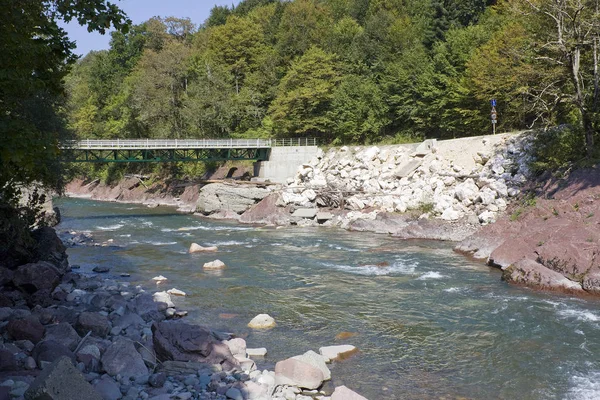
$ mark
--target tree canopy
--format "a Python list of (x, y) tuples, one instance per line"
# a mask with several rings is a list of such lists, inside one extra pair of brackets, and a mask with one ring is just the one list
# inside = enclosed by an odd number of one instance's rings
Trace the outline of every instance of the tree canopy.
[[(67, 79), (70, 96), (67, 116), (79, 137), (225, 137), (316, 136), (329, 143), (370, 143), (491, 134), (490, 99), (497, 99), (498, 131), (505, 131), (561, 124), (585, 125), (590, 149), (597, 129), (597, 73), (597, 9), (591, 0), (565, 0), (563, 10), (554, 9), (556, 3), (549, 0), (498, 2), (491, 0), (296, 0), (242, 0), (236, 7), (214, 6), (208, 19), (195, 28), (190, 20), (156, 18), (131, 28), (128, 34), (114, 33), (110, 50), (92, 53), (80, 61)], [(556, 44), (557, 23), (552, 15), (571, 16), (573, 21), (563, 21), (563, 44)]]
[[(125, 31), (128, 23), (126, 16), (113, 4), (100, 0), (84, 0), (75, 2), (67, 0), (26, 0), (20, 1), (0, 0), (2, 11), (0, 18), (0, 41), (3, 55), (0, 59), (0, 204), (15, 204), (18, 198), (19, 188), (35, 182), (56, 189), (60, 188), (60, 169), (57, 159), (58, 151), (58, 140), (66, 134), (63, 111), (65, 97), (63, 81), (71, 65), (77, 60), (73, 53), (74, 43), (68, 39), (64, 30), (56, 22), (75, 20), (88, 26), (88, 30), (104, 33), (112, 26)], [(100, 112), (103, 105), (89, 98), (95, 94), (79, 92), (80, 99), (87, 102), (85, 111), (78, 107), (77, 112), (91, 114)], [(90, 69), (96, 69), (98, 65), (89, 65)]]

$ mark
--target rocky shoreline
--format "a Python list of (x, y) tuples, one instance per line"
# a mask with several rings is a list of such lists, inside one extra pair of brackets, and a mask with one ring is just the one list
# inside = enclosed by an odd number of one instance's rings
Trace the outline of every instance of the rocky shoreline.
[[(187, 324), (183, 318), (188, 313), (176, 309), (171, 296), (186, 295), (180, 291), (143, 288), (99, 274), (87, 276), (76, 273), (77, 266), (69, 267), (65, 247), (52, 228), (42, 228), (38, 241), (44, 244), (41, 259), (12, 269), (1, 267), (0, 318), (0, 399), (90, 399), (154, 399), (209, 399), (348, 400), (365, 398), (343, 386), (325, 389), (323, 383), (332, 377), (326, 363), (355, 349), (351, 346), (334, 346), (319, 349), (320, 354), (311, 351), (276, 363), (275, 371), (257, 370), (255, 362), (250, 358), (264, 356), (266, 349), (247, 349), (244, 339), (206, 327)], [(65, 242), (81, 244), (87, 240), (76, 236)], [(252, 329), (269, 329), (252, 321)]]
[(598, 234), (594, 228), (600, 212), (596, 201), (600, 196), (595, 169), (579, 171), (560, 180), (547, 176), (533, 181), (528, 167), (531, 160), (531, 135), (520, 133), (439, 141), (429, 140), (419, 144), (391, 146), (342, 147), (319, 153), (311, 162), (300, 167), (296, 175), (284, 185), (231, 181), (201, 185), (196, 183), (160, 184), (144, 188), (138, 179), (129, 178), (112, 187), (97, 182), (72, 181), (67, 187), (67, 195), (101, 200), (143, 203), (153, 207), (159, 204), (175, 206), (180, 210), (211, 218), (236, 220), (241, 223), (270, 225), (329, 226), (360, 232), (365, 231), (385, 234), (402, 239), (427, 239), (457, 242), (456, 250), (503, 270), (503, 280), (533, 288), (579, 295), (600, 294), (600, 267), (596, 260), (600, 250)]

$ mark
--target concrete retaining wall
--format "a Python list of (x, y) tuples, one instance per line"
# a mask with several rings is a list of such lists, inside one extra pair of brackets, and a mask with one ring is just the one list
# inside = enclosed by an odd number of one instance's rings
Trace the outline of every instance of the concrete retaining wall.
[(254, 175), (263, 179), (278, 183), (285, 183), (288, 178), (293, 178), (301, 165), (309, 162), (317, 154), (318, 146), (293, 146), (291, 147), (274, 147), (270, 149), (269, 161), (255, 163), (255, 171)]

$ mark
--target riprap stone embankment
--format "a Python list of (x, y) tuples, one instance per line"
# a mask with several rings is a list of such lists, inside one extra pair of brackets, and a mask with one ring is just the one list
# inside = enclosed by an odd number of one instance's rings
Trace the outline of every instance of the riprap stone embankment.
[[(326, 224), (354, 230), (365, 230), (388, 233), (407, 238), (413, 237), (449, 240), (461, 240), (476, 231), (480, 226), (494, 222), (507, 207), (510, 198), (517, 196), (527, 179), (528, 141), (526, 136), (505, 134), (443, 141), (428, 140), (420, 144), (391, 146), (345, 147), (322, 152), (309, 163), (302, 166), (294, 178), (290, 179), (282, 190), (278, 204), (296, 210), (300, 208), (324, 208), (345, 210), (334, 214)], [(305, 219), (293, 221), (302, 224), (312, 223)]]

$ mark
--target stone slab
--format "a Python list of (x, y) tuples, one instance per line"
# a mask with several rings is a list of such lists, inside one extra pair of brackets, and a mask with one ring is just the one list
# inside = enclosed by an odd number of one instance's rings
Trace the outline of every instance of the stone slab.
[(311, 219), (315, 218), (318, 212), (318, 210), (313, 208), (297, 208), (292, 215), (292, 217), (302, 218)]
[(42, 371), (42, 372), (34, 381), (24, 395), (25, 400), (79, 400), (83, 399), (90, 400), (103, 400), (99, 393), (87, 382), (83, 376), (73, 365), (68, 357), (61, 357)]

